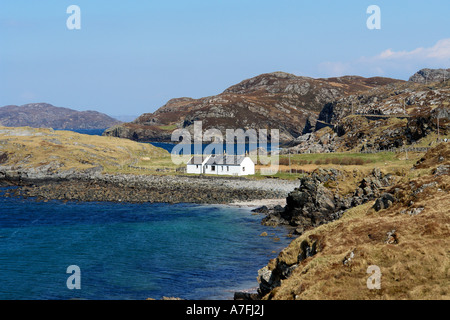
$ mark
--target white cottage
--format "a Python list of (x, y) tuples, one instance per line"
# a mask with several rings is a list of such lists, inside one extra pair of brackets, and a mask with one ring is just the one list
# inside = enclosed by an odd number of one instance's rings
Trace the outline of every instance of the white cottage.
[(245, 175), (251, 175), (255, 174), (255, 165), (251, 158), (246, 156), (224, 155), (213, 155), (205, 158), (201, 156), (193, 156), (187, 165), (187, 173), (198, 173), (222, 175), (236, 175), (240, 176)]
[(189, 161), (187, 164), (186, 171), (188, 173), (200, 174), (204, 173), (204, 166), (205, 164), (211, 156), (207, 156), (205, 157), (202, 155), (194, 155)]

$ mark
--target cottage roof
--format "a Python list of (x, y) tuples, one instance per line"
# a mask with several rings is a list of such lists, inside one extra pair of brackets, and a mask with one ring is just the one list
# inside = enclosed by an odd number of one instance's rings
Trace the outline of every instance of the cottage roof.
[(206, 163), (206, 165), (240, 165), (245, 158), (245, 156), (227, 155), (216, 155), (218, 156), (214, 156), (210, 157)]
[(194, 155), (189, 161), (187, 164), (190, 165), (201, 165), (209, 156), (198, 155)]

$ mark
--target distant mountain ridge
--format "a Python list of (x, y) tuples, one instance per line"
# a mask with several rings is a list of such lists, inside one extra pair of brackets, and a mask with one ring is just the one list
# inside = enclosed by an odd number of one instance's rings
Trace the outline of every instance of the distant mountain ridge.
[(273, 72), (259, 75), (243, 81), (228, 88), (219, 95), (195, 99), (184, 97), (170, 100), (163, 106), (153, 113), (146, 113), (130, 123), (126, 123), (115, 126), (105, 131), (104, 135), (126, 138), (138, 141), (171, 141), (171, 133), (178, 128), (185, 128), (193, 134), (193, 125), (195, 121), (201, 120), (203, 129), (218, 129), (225, 135), (225, 129), (279, 129), (280, 135), (280, 141), (290, 141), (303, 133), (305, 125), (314, 125), (324, 104), (345, 96), (388, 84), (405, 82), (401, 80), (379, 77), (367, 78), (356, 76), (348, 76), (324, 79), (317, 79), (299, 76), (283, 72)]
[(33, 103), (20, 106), (11, 105), (0, 107), (0, 125), (11, 127), (18, 127), (27, 126), (35, 128), (70, 129), (104, 129), (121, 123), (121, 122), (105, 114), (95, 111), (78, 111), (68, 108), (58, 107), (45, 103)]

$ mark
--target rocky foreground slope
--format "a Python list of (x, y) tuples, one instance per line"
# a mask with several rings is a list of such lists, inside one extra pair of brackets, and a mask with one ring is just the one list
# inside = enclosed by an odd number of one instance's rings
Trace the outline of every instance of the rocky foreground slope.
[[(336, 204), (343, 198), (331, 187), (333, 181), (343, 181), (338, 172), (317, 172), (307, 179), (302, 179), (300, 186), (288, 196), (286, 207), (278, 214), (285, 222), (302, 228), (302, 235), (295, 240), (265, 267), (258, 271), (258, 279), (260, 286), (258, 292), (263, 299), (301, 300), (310, 299), (450, 299), (450, 143), (441, 143), (427, 152), (404, 176), (390, 177), (381, 170), (365, 178), (349, 197), (353, 204), (338, 215)], [(375, 276), (370, 270), (378, 270)], [(320, 191), (315, 195), (312, 189)]]
[(104, 129), (122, 123), (102, 113), (94, 111), (78, 111), (68, 108), (56, 107), (50, 104), (42, 103), (33, 103), (20, 106), (11, 105), (0, 107), (0, 125), (11, 127), (20, 127), (27, 126), (37, 128), (70, 129)]
[(219, 95), (197, 99), (187, 98), (172, 99), (163, 106), (153, 113), (145, 113), (131, 123), (127, 123), (112, 127), (105, 131), (104, 135), (126, 138), (138, 141), (171, 141), (171, 134), (175, 128), (185, 128), (193, 134), (193, 122), (200, 119), (203, 123), (203, 130), (214, 128), (220, 130), (225, 137), (225, 129), (280, 129), (280, 141), (287, 142), (301, 135), (307, 121), (314, 123), (324, 104), (345, 96), (388, 84), (404, 82), (400, 80), (379, 77), (369, 78), (350, 76), (336, 78), (318, 79), (297, 76), (282, 72), (275, 72), (257, 76), (243, 81), (227, 89)]

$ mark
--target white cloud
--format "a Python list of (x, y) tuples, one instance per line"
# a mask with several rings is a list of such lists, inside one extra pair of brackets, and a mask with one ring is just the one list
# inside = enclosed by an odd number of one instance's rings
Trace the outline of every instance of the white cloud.
[(423, 68), (450, 68), (450, 38), (446, 38), (438, 41), (434, 46), (426, 48), (422, 47), (416, 48), (410, 51), (395, 51), (391, 49), (387, 49), (375, 56), (369, 57), (361, 57), (355, 61), (347, 62), (324, 62), (319, 65), (320, 72), (328, 74), (330, 76), (339, 76), (352, 74), (367, 75), (373, 76), (377, 75), (381, 76), (394, 73), (411, 74)]
[(389, 49), (386, 50), (374, 58), (374, 60), (397, 59), (404, 59), (404, 58), (420, 60), (426, 60), (433, 59), (445, 61), (450, 59), (450, 38), (444, 39), (438, 41), (433, 47), (427, 48), (420, 47), (415, 49), (411, 51), (400, 51), (396, 52)]

